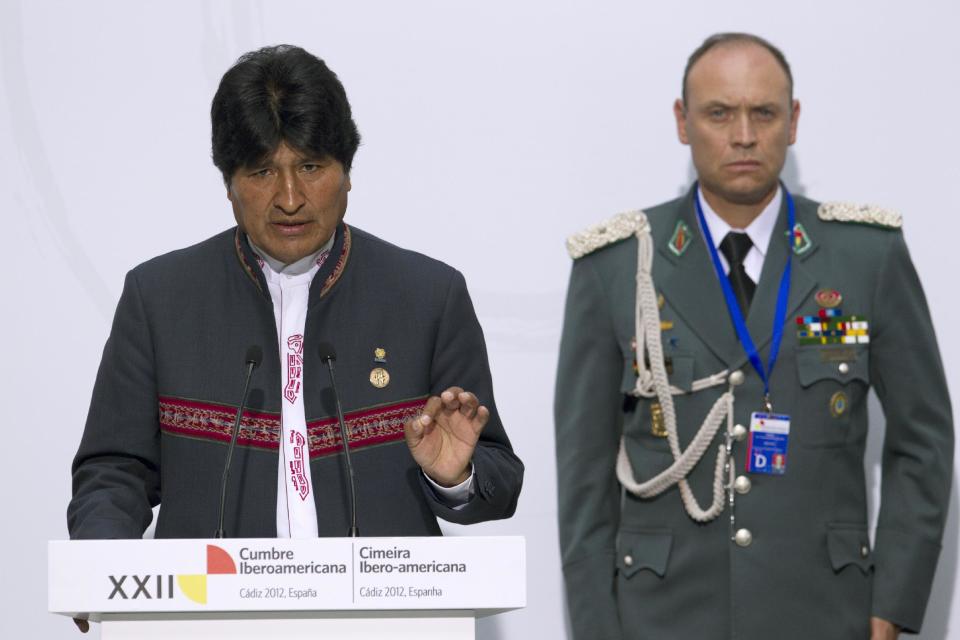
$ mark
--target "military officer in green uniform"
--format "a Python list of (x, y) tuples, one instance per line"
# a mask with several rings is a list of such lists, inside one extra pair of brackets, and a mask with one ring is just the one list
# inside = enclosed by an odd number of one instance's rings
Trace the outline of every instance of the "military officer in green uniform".
[[(569, 611), (576, 640), (626, 640), (636, 638), (838, 639), (891, 637), (920, 629), (940, 549), (952, 471), (953, 433), (950, 402), (928, 308), (904, 241), (899, 214), (876, 207), (816, 202), (791, 193), (778, 181), (789, 145), (795, 141), (800, 108), (792, 93), (792, 75), (783, 54), (769, 43), (749, 34), (719, 34), (708, 39), (690, 58), (675, 113), (680, 141), (690, 146), (698, 180), (684, 197), (649, 209), (622, 214), (569, 238), (568, 248), (574, 260), (566, 305), (555, 400), (560, 535)], [(877, 391), (886, 417), (879, 519), (874, 546), (868, 536), (864, 451), (868, 427), (868, 389)]]

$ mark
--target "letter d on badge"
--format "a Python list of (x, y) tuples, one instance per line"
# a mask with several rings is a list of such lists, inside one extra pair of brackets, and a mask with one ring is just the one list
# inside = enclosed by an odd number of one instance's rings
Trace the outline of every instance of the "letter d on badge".
[(753, 452), (753, 470), (761, 469), (765, 469), (767, 465), (767, 459), (765, 455), (761, 453)]

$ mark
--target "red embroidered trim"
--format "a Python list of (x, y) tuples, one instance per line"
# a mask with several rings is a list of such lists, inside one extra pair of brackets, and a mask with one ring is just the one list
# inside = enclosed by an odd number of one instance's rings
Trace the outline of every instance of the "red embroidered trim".
[[(229, 443), (231, 430), (236, 416), (236, 408), (227, 406), (169, 397), (160, 397), (158, 402), (160, 429), (170, 434)], [(404, 424), (421, 411), (426, 401), (426, 396), (393, 404), (359, 410), (344, 414), (351, 450), (397, 441), (404, 437)], [(278, 450), (280, 434), (280, 414), (246, 411), (241, 422), (238, 445), (271, 450)], [(342, 449), (339, 425), (335, 416), (306, 422), (311, 459), (339, 453)]]
[[(348, 413), (344, 415), (351, 450), (401, 440), (404, 436), (404, 423), (421, 412), (427, 397), (423, 397), (398, 403)], [(309, 421), (307, 427), (311, 458), (320, 457), (338, 453), (343, 449), (337, 417), (330, 417), (321, 420)]]
[[(342, 249), (336, 265), (333, 271), (327, 278), (323, 285), (320, 294), (321, 297), (327, 293), (340, 278), (345, 268), (348, 261), (352, 243), (351, 240), (351, 234), (349, 226), (343, 223), (344, 229), (344, 240)], [(238, 226), (235, 236), (235, 248), (238, 259), (247, 274), (252, 280), (262, 294), (264, 293), (263, 289), (254, 271), (247, 261), (243, 253), (241, 245), (241, 232)], [(328, 254), (324, 254), (323, 258), (326, 260)], [(318, 261), (319, 267), (323, 264)]]
[(262, 295), (264, 293), (263, 289), (252, 268), (248, 263), (243, 253), (241, 243), (242, 242), (241, 237), (242, 233), (239, 226), (238, 226), (235, 233), (235, 249), (237, 257), (248, 276), (254, 283)]
[[(176, 435), (229, 442), (236, 415), (236, 408), (227, 406), (200, 402), (176, 398), (160, 397), (158, 402), (160, 430)], [(237, 441), (238, 445), (267, 449), (277, 449), (279, 445), (280, 429), (280, 414), (253, 412), (245, 409), (241, 423)]]
[(352, 241), (351, 238), (351, 232), (349, 226), (343, 223), (344, 229), (344, 240), (342, 250), (337, 263), (333, 271), (324, 283), (320, 293), (321, 297), (329, 291), (341, 276), (345, 268), (350, 254)]

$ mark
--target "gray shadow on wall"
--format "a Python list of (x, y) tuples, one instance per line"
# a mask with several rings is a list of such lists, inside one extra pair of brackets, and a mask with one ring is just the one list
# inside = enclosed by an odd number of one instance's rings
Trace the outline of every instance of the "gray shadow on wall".
[(943, 546), (939, 560), (921, 633), (917, 636), (919, 640), (938, 640), (949, 637), (948, 631), (951, 614), (955, 599), (958, 563), (958, 546), (957, 541), (960, 534), (960, 522), (958, 522), (958, 511), (960, 511), (960, 501), (956, 476), (951, 483), (951, 495), (946, 525), (943, 538)]
[(238, 56), (243, 53), (265, 45), (264, 26), (265, 21), (262, 2), (254, 0), (235, 0), (231, 5), (230, 18), (224, 18), (218, 7), (208, 2), (202, 3), (201, 7), (204, 36), (202, 40), (201, 62), (209, 85), (214, 88), (218, 86), (222, 76), (235, 62)]
[(489, 616), (477, 620), (476, 629), (476, 640), (505, 640), (502, 627), (498, 616)]
[[(92, 301), (94, 306), (104, 318), (109, 320), (114, 306), (113, 297), (105, 281), (96, 270), (89, 253), (71, 227), (69, 211), (55, 179), (56, 175), (43, 142), (35, 110), (32, 103), (24, 55), (23, 31), (19, 3), (0, 3), (0, 76), (12, 121), (11, 132), (27, 183), (23, 188), (31, 191), (34, 212), (43, 219), (44, 242), (49, 242), (68, 267), (67, 271), (75, 277), (80, 287)], [(27, 208), (24, 198), (20, 197), (20, 206)]]

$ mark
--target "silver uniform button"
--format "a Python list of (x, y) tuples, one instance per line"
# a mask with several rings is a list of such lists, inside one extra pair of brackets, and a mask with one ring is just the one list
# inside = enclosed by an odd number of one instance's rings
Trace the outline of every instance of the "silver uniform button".
[(740, 370), (736, 370), (730, 374), (728, 380), (730, 385), (734, 386), (738, 386), (744, 383), (744, 373)]
[(869, 555), (869, 547), (866, 545), (862, 545), (860, 549), (860, 554), (862, 558), (867, 558)]
[(750, 479), (746, 476), (741, 475), (736, 478), (734, 484), (734, 488), (737, 493), (743, 495), (749, 493), (752, 487), (752, 483)]
[(736, 531), (734, 538), (736, 544), (741, 547), (747, 547), (751, 545), (752, 541), (752, 533), (747, 529), (743, 528)]
[(744, 440), (747, 435), (747, 429), (742, 424), (738, 424), (733, 427), (732, 435), (734, 439), (739, 442)]
[(625, 555), (623, 560), (625, 565), (629, 567), (633, 565), (633, 559), (631, 555)]
[(841, 374), (845, 375), (850, 372), (849, 371), (850, 368), (848, 363), (844, 362), (842, 362), (838, 365), (838, 369)]

